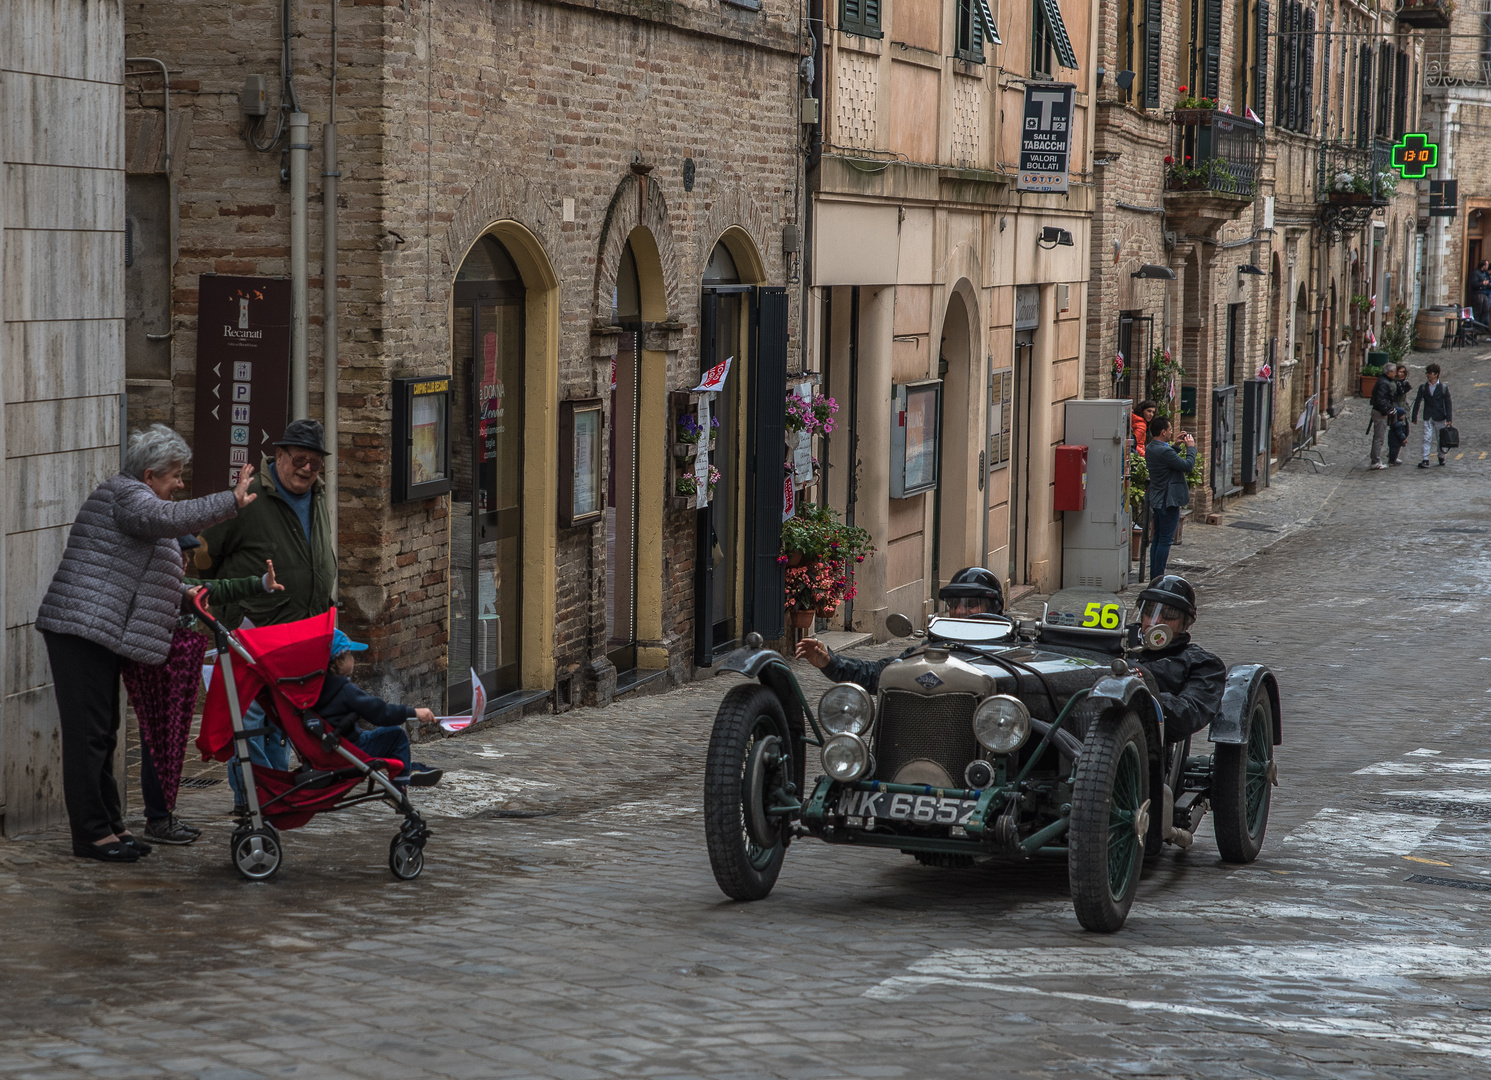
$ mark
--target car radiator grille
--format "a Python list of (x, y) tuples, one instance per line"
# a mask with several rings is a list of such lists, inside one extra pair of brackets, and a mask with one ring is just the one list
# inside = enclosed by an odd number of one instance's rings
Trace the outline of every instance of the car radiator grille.
[(972, 733), (971, 722), (979, 698), (968, 694), (944, 694), (929, 697), (898, 690), (886, 690), (883, 695), (875, 752), (877, 780), (891, 781), (899, 769), (911, 760), (922, 758), (935, 762), (947, 771), (955, 784), (961, 784), (965, 767), (977, 754), (978, 748)]

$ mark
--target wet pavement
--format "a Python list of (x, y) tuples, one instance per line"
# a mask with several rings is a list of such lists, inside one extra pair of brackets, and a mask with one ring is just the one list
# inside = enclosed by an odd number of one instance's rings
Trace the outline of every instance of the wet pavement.
[(935, 870), (898, 854), (794, 843), (773, 896), (752, 905), (726, 902), (713, 882), (703, 844), (700, 785), (712, 711), (734, 676), (419, 746), (418, 756), (450, 770), (441, 788), (421, 799), (435, 831), (420, 880), (396, 883), (384, 864), (397, 819), (385, 809), (361, 808), (285, 835), (286, 865), (271, 883), (245, 884), (228, 865), (225, 786), (185, 791), (179, 810), (206, 830), (200, 842), (121, 868), (70, 858), (64, 832), (0, 843), (0, 1077), (483, 1077), (904, 1077), (929, 1075), (1343, 1078), (1484, 1076), (1491, 1067), (1491, 687), (1490, 534), (1491, 362), (1445, 353), (1463, 444), (1448, 467), (1367, 472), (1364, 402), (1353, 402), (1326, 437), (1324, 471), (1291, 464), (1264, 495), (1235, 501), (1219, 526), (1190, 525), (1173, 561), (1193, 572), (1204, 610), (1197, 637), (1230, 662), (1267, 662), (1283, 684), (1285, 740), (1267, 845), (1251, 867), (1221, 865), (1207, 828), (1187, 854), (1168, 849), (1147, 872), (1127, 927), (1111, 937), (1082, 932), (1071, 910), (1064, 865)]

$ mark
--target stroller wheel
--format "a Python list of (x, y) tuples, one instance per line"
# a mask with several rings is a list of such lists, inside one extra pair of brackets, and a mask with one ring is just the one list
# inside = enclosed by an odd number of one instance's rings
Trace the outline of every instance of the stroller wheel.
[(235, 830), (231, 843), (231, 857), (235, 867), (243, 878), (254, 881), (266, 880), (278, 870), (282, 860), (282, 852), (277, 831), (271, 825), (259, 830)]
[(394, 876), (401, 880), (413, 880), (419, 876), (423, 867), (423, 845), (401, 834), (395, 836), (391, 842), (389, 854), (389, 867)]

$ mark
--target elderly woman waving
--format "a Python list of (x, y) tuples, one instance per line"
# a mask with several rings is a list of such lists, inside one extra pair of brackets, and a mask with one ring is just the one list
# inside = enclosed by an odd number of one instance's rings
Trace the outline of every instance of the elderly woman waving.
[(73, 523), (63, 559), (42, 602), (35, 624), (46, 640), (58, 706), (62, 744), (64, 797), (71, 825), (74, 855), (110, 862), (133, 862), (150, 849), (124, 829), (121, 800), (112, 765), (120, 720), (119, 681), (123, 663), (161, 664), (167, 660), (184, 596), (182, 558), (177, 538), (229, 518), (256, 497), (247, 491), (253, 468), (245, 465), (234, 490), (174, 503), (171, 497), (184, 486), (181, 470), (192, 454), (182, 437), (159, 423), (130, 437), (121, 472), (102, 483), (86, 500)]

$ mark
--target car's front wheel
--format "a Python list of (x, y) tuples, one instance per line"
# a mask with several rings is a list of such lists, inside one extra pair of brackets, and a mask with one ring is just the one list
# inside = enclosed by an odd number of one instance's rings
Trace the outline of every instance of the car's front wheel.
[(1075, 778), (1069, 834), (1069, 880), (1076, 915), (1083, 928), (1098, 932), (1114, 932), (1123, 926), (1139, 884), (1150, 811), (1148, 752), (1144, 730), (1137, 714), (1128, 711), (1095, 723), (1089, 728)]
[(1254, 690), (1248, 705), (1247, 741), (1242, 744), (1218, 744), (1215, 749), (1212, 785), (1215, 836), (1222, 859), (1226, 862), (1244, 864), (1253, 862), (1260, 853), (1267, 827), (1273, 779), (1273, 704), (1261, 682)]
[(785, 715), (776, 694), (762, 684), (751, 683), (734, 686), (724, 697), (717, 713), (708, 750), (704, 797), (705, 832), (712, 871), (723, 893), (735, 900), (759, 900), (769, 895), (780, 872), (785, 850), (781, 818), (769, 814), (772, 792), (782, 787), (784, 778), (792, 775)]

